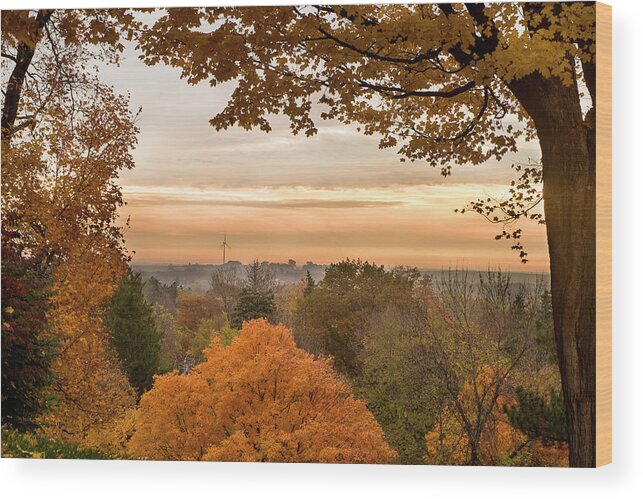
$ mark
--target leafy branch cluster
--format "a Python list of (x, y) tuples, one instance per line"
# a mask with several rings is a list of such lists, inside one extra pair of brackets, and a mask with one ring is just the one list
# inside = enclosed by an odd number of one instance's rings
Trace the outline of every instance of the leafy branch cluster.
[(493, 197), (480, 198), (461, 209), (456, 209), (455, 212), (463, 214), (469, 212), (477, 213), (493, 224), (500, 224), (503, 230), (495, 236), (495, 240), (507, 240), (512, 241), (511, 249), (518, 252), (522, 263), (528, 263), (527, 254), (521, 240), (523, 232), (521, 228), (516, 228), (515, 224), (519, 221), (524, 219), (533, 221), (539, 224), (545, 224), (544, 212), (538, 210), (543, 200), (542, 191), (542, 164), (534, 162), (530, 162), (525, 164), (517, 163), (512, 164), (512, 168), (520, 173), (519, 177), (511, 181), (508, 196), (504, 200)]

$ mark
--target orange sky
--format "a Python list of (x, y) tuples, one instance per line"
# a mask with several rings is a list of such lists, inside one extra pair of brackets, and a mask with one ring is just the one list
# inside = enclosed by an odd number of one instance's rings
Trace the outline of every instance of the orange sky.
[(122, 66), (102, 69), (104, 78), (120, 91), (130, 93), (132, 110), (142, 106), (139, 143), (135, 152), (136, 168), (123, 174), (120, 179), (127, 205), (120, 210), (123, 217), (131, 216), (131, 227), (126, 231), (127, 248), (135, 252), (134, 263), (216, 263), (221, 260), (220, 244), (224, 230), (228, 235), (228, 258), (248, 263), (251, 259), (327, 263), (347, 257), (365, 259), (386, 265), (407, 264), (431, 269), (452, 266), (475, 268), (503, 267), (518, 271), (541, 271), (549, 269), (544, 226), (522, 224), (530, 264), (522, 265), (507, 241), (494, 241), (498, 228), (475, 214), (455, 214), (454, 210), (481, 196), (503, 196), (514, 173), (509, 164), (541, 156), (537, 144), (526, 144), (518, 155), (477, 167), (455, 167), (452, 176), (444, 180), (439, 172), (423, 164), (400, 163), (394, 151), (377, 149), (377, 140), (335, 122), (319, 122), (319, 134), (312, 138), (291, 136), (286, 119), (275, 117), (271, 134), (234, 129), (217, 133), (207, 122), (224, 104), (233, 84), (215, 88), (204, 85), (192, 87), (179, 79), (177, 71), (163, 67), (146, 67), (128, 50)]

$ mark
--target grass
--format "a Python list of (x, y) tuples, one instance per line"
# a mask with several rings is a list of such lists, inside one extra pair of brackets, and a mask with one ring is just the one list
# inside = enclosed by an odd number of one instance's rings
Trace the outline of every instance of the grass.
[(114, 459), (114, 457), (94, 449), (83, 448), (76, 445), (62, 442), (34, 433), (21, 433), (17, 431), (3, 428), (1, 432), (2, 444), (1, 446), (3, 458), (30, 458), (53, 459), (86, 459), (99, 460)]

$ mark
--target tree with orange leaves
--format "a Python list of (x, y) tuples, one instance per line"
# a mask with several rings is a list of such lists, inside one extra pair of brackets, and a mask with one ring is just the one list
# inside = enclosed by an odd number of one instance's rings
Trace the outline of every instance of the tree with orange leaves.
[(214, 429), (214, 419), (215, 413), (209, 388), (205, 379), (195, 373), (184, 375), (175, 371), (156, 378), (152, 389), (142, 396), (135, 418), (134, 434), (127, 451), (133, 456), (167, 460), (201, 460), (210, 443)]
[[(484, 366), (474, 381), (465, 383), (459, 394), (457, 403), (445, 407), (440, 415), (434, 427), (426, 436), (427, 455), (426, 462), (433, 464), (457, 464), (540, 466), (568, 466), (568, 449), (566, 443), (545, 442), (523, 433), (512, 425), (504, 409), (506, 405), (515, 405), (516, 399), (512, 393), (496, 393), (497, 375), (491, 367)], [(489, 404), (484, 415), (479, 410), (480, 394), (488, 398)]]
[(132, 149), (136, 146), (137, 127), (127, 99), (99, 80), (91, 67), (94, 62), (117, 62), (123, 48), (120, 39), (132, 34), (133, 17), (122, 10), (3, 11), (2, 20), (2, 46), (3, 68), (9, 76), (3, 89), (1, 137), (2, 141), (2, 183), (3, 227), (17, 233), (27, 252), (40, 256), (53, 277), (51, 298), (47, 312), (48, 334), (54, 335), (60, 345), (60, 355), (52, 364), (55, 380), (48, 395), (53, 402), (51, 411), (44, 416), (46, 431), (55, 437), (79, 442), (85, 439), (89, 431), (109, 423), (134, 404), (133, 392), (107, 342), (107, 332), (102, 320), (106, 305), (124, 273), (126, 259), (122, 230), (117, 221), (117, 208), (123, 204), (120, 188), (115, 182), (121, 171), (133, 167)]
[(297, 347), (289, 330), (282, 326), (273, 326), (263, 319), (245, 322), (239, 336), (227, 348), (215, 341), (206, 352), (207, 360), (185, 377), (174, 373), (156, 378), (153, 389), (143, 395), (136, 417), (135, 431), (128, 449), (133, 456), (157, 459), (175, 459), (236, 461), (367, 463), (387, 463), (396, 456), (386, 442), (382, 430), (364, 404), (353, 397), (349, 386), (334, 373), (330, 361), (315, 359)]
[(211, 293), (199, 294), (185, 290), (179, 292), (176, 303), (177, 312), (176, 316), (176, 320), (179, 326), (195, 332), (198, 328), (200, 323), (205, 319), (214, 319), (221, 320), (224, 311), (221, 299)]
[(110, 347), (108, 331), (101, 318), (107, 303), (118, 284), (112, 281), (115, 272), (119, 272), (122, 261), (116, 253), (101, 262), (90, 258), (91, 252), (84, 245), (79, 245), (79, 251), (70, 251), (68, 261), (55, 265), (55, 278), (47, 318), (50, 328), (59, 336), (62, 344), (61, 354), (53, 363), (55, 378), (49, 393), (56, 401), (53, 409), (44, 416), (45, 429), (49, 436), (82, 444), (91, 429), (97, 429), (120, 417), (135, 404), (135, 394), (122, 370), (116, 354)]
[(523, 457), (529, 449), (524, 447), (538, 439), (528, 438), (512, 426), (502, 407), (514, 404), (514, 388), (531, 379), (555, 389), (560, 386), (560, 377), (550, 373), (548, 346), (539, 345), (539, 321), (541, 313), (541, 290), (539, 285), (514, 291), (509, 274), (488, 271), (479, 275), (477, 284), (466, 272), (447, 272), (435, 286), (435, 292), (427, 296), (426, 346), (427, 350), (426, 367), (438, 393), (437, 402), (442, 411), (437, 414), (433, 429), (427, 436), (427, 461), (436, 464), (510, 464)]

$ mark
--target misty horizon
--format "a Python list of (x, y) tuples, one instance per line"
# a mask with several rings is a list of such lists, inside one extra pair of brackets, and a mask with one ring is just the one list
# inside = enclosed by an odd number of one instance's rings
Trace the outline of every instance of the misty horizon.
[[(388, 270), (398, 267), (416, 268), (419, 272), (463, 272), (480, 273), (500, 271), (512, 274), (549, 275), (550, 271), (535, 271), (523, 270), (519, 267), (515, 268), (499, 266), (491, 266), (483, 268), (477, 268), (457, 266), (445, 267), (418, 267), (411, 265), (402, 264), (392, 265), (385, 265), (375, 261), (347, 257), (342, 259), (330, 262), (319, 262), (315, 261), (297, 262), (293, 268), (301, 270), (308, 266), (313, 266), (326, 268), (342, 261), (355, 261), (359, 260), (363, 262), (383, 267)], [(139, 262), (130, 261), (130, 267), (134, 269), (146, 267), (175, 267), (179, 268), (186, 267), (220, 267), (226, 265), (230, 266), (234, 265), (247, 266), (251, 264), (255, 261), (277, 266), (289, 266), (288, 261), (272, 261), (259, 259), (254, 260), (244, 261), (232, 259), (228, 261), (224, 264), (220, 262)]]

